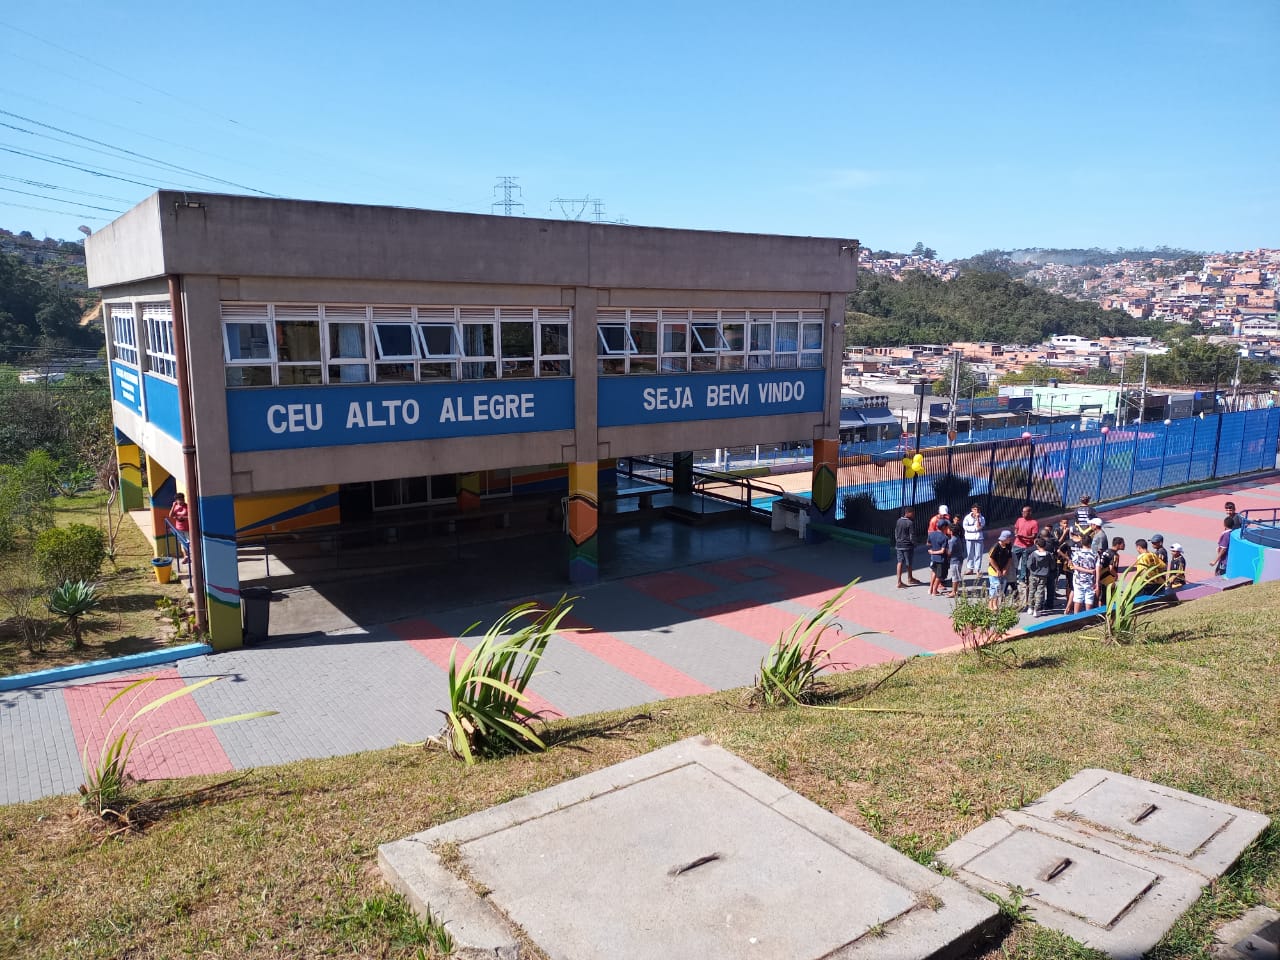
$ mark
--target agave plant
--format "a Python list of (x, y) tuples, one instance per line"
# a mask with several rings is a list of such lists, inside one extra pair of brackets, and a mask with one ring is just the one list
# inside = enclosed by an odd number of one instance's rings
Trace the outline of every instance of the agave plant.
[[(518, 605), (496, 619), (461, 663), (457, 663), (457, 643), (451, 653), (448, 675), (449, 706), (440, 740), (449, 752), (471, 766), (478, 757), (496, 756), (516, 750), (530, 753), (546, 749), (531, 725), (538, 715), (528, 707), (525, 691), (549, 642), (572, 607), (574, 598), (563, 597), (548, 610), (532, 602)], [(477, 627), (476, 623), (463, 632), (463, 638)]]
[(101, 817), (112, 815), (119, 819), (125, 819), (118, 807), (126, 795), (129, 783), (134, 779), (128, 769), (134, 750), (181, 732), (275, 715), (279, 711), (271, 710), (253, 712), (172, 727), (139, 742), (140, 731), (133, 726), (138, 719), (181, 697), (190, 695), (222, 677), (209, 677), (167, 693), (145, 703), (131, 714), (128, 712), (144, 689), (159, 678), (151, 675), (129, 684), (112, 697), (103, 708), (100, 715), (105, 716), (109, 709), (127, 695), (133, 693), (128, 708), (110, 725), (96, 761), (91, 763), (87, 738), (81, 759), (86, 781), (79, 789), (82, 804)]
[(831, 596), (812, 615), (800, 617), (783, 633), (761, 662), (759, 675), (755, 683), (755, 695), (767, 705), (804, 704), (814, 701), (818, 690), (818, 677), (822, 670), (832, 665), (834, 652), (855, 637), (848, 636), (824, 650), (820, 646), (823, 636), (834, 626), (838, 612), (853, 598), (846, 595), (858, 581), (854, 580)]
[(65, 618), (72, 635), (72, 647), (77, 650), (83, 648), (81, 618), (96, 608), (100, 602), (95, 584), (82, 580), (78, 581), (65, 581), (53, 591), (48, 602), (50, 612)]

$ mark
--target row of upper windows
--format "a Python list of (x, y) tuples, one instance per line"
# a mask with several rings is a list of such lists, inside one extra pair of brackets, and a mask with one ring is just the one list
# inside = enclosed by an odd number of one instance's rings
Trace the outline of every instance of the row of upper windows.
[[(170, 381), (176, 381), (177, 369), (171, 306), (167, 303), (143, 303), (141, 312), (145, 335), (144, 350), (147, 371)], [(139, 335), (136, 323), (137, 315), (133, 304), (113, 304), (108, 306), (110, 321), (108, 328), (112, 335), (111, 354), (115, 359), (140, 368)]]
[(815, 368), (823, 366), (824, 312), (811, 310), (710, 310), (602, 309), (597, 312), (598, 372), (602, 374), (640, 374), (772, 369)]
[(566, 377), (571, 375), (571, 310), (566, 307), (548, 308), (436, 307), (263, 304), (223, 303), (221, 309), (227, 387), (300, 385)]

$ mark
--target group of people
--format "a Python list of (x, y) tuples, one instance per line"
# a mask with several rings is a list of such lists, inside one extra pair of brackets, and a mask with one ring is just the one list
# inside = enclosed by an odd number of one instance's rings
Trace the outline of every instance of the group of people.
[[(984, 552), (986, 519), (976, 502), (962, 519), (953, 518), (946, 504), (929, 521), (926, 541), (931, 573), (929, 594), (956, 597), (966, 576), (986, 573), (988, 606), (994, 611), (1011, 595), (1023, 611), (1037, 616), (1058, 608), (1060, 579), (1064, 586), (1063, 609), (1068, 615), (1104, 605), (1121, 574), (1121, 552), (1128, 547), (1123, 537), (1108, 537), (1089, 496), (1083, 496), (1073, 516), (1063, 517), (1055, 524), (1042, 526), (1033, 518), (1031, 506), (1024, 506), (1012, 529), (1002, 530), (990, 552)], [(1132, 566), (1144, 583), (1144, 592), (1173, 591), (1186, 585), (1186, 559), (1181, 544), (1174, 543), (1166, 550), (1162, 533), (1134, 541), (1137, 554)], [(913, 507), (907, 507), (896, 524), (897, 588), (923, 584), (913, 574), (915, 542)], [(1231, 532), (1242, 524), (1233, 502), (1228, 501), (1214, 566), (1215, 574), (1224, 573)]]

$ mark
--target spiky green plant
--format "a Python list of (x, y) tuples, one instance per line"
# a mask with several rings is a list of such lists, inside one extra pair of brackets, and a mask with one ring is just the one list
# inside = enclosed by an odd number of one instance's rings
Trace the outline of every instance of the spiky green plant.
[[(457, 662), (457, 643), (451, 652), (448, 679), (449, 708), (439, 740), (449, 752), (471, 766), (477, 758), (501, 755), (512, 751), (533, 752), (547, 748), (531, 726), (538, 715), (528, 707), (525, 691), (549, 642), (577, 598), (562, 596), (552, 608), (544, 609), (532, 602), (518, 605), (496, 619), (461, 663)], [(464, 639), (477, 627), (476, 623), (463, 632)]]
[(812, 614), (800, 617), (784, 632), (761, 661), (759, 674), (755, 682), (755, 695), (766, 705), (807, 704), (813, 702), (818, 692), (818, 677), (821, 672), (832, 665), (834, 652), (855, 637), (850, 635), (824, 650), (819, 645), (828, 630), (833, 628), (839, 611), (853, 598), (847, 595), (857, 581), (855, 580), (832, 595)]
[(81, 618), (96, 609), (100, 602), (96, 585), (82, 580), (78, 581), (65, 581), (52, 592), (47, 604), (50, 612), (64, 618), (71, 633), (73, 649), (81, 649), (83, 645)]
[(1142, 594), (1151, 592), (1159, 581), (1159, 575), (1154, 576), (1146, 569), (1130, 568), (1113, 584), (1107, 601), (1102, 610), (1102, 628), (1099, 638), (1103, 642), (1113, 644), (1129, 644), (1140, 638), (1141, 630), (1137, 613), (1137, 601)]
[(259, 711), (172, 727), (139, 742), (140, 731), (133, 726), (138, 719), (181, 697), (186, 696), (222, 678), (210, 677), (172, 691), (147, 702), (130, 714), (131, 709), (147, 686), (160, 678), (150, 675), (129, 684), (113, 696), (102, 709), (100, 716), (105, 716), (109, 709), (127, 695), (132, 694), (129, 704), (108, 729), (96, 761), (90, 762), (88, 738), (82, 753), (82, 766), (87, 780), (79, 789), (82, 804), (100, 817), (113, 816), (117, 819), (127, 819), (120, 807), (127, 796), (129, 783), (134, 779), (128, 770), (134, 750), (181, 732), (275, 715), (279, 712), (274, 710)]

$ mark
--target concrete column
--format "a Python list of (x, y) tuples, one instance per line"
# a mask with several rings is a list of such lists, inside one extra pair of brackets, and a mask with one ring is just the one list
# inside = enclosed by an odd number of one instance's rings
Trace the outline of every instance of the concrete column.
[(815, 518), (828, 523), (835, 521), (838, 484), (840, 396), (847, 293), (833, 292), (827, 296), (827, 324), (824, 333), (825, 396), (823, 424), (815, 431), (813, 439), (813, 470), (811, 484), (811, 501)]
[(568, 573), (570, 582), (577, 584), (588, 584), (598, 581), (598, 463), (593, 460), (568, 463), (569, 495), (567, 499), (566, 523), (569, 539)]
[(139, 447), (117, 429), (115, 433), (115, 446), (119, 481), (120, 499), (119, 505), (122, 512), (144, 508), (144, 499), (142, 481), (142, 453)]
[(566, 462), (586, 462), (608, 457), (609, 451), (599, 449), (598, 439), (597, 338), (597, 307), (601, 293), (594, 288), (580, 287), (562, 291), (562, 302), (573, 307), (573, 359), (572, 370), (575, 386), (574, 451), (566, 451)]
[(828, 523), (834, 522), (836, 515), (836, 504), (838, 484), (838, 471), (839, 443), (838, 439), (814, 439), (813, 468), (811, 487), (811, 500), (818, 519)]
[(673, 453), (673, 492), (677, 494), (693, 494), (693, 475), (694, 457), (691, 451)]
[(209, 641), (218, 651), (242, 646), (243, 638), (233, 488), (226, 409), (224, 369), (222, 359), (219, 280), (213, 277), (185, 276), (181, 278), (187, 335), (186, 342), (197, 464), (199, 499), (193, 507), (199, 510), (200, 532)]

